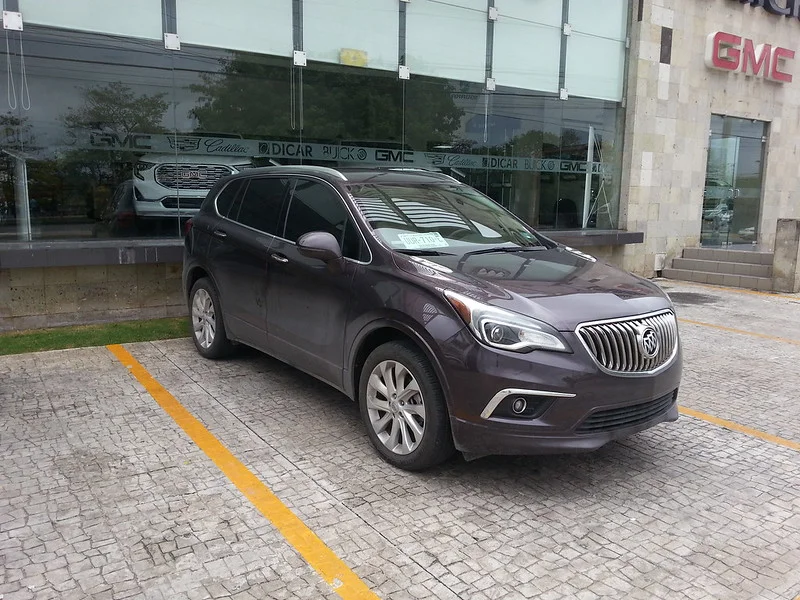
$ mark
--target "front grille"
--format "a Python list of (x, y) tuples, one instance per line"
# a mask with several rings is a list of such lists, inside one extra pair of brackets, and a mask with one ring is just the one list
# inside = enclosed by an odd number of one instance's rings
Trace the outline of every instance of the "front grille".
[(161, 203), (163, 207), (172, 209), (180, 207), (182, 209), (199, 209), (203, 201), (203, 198), (182, 198), (170, 197), (162, 200)]
[(218, 165), (186, 164), (177, 165), (173, 164), (165, 164), (157, 167), (155, 173), (155, 179), (158, 184), (173, 189), (196, 190), (209, 190), (217, 180), (224, 176), (229, 175), (233, 172), (229, 167)]
[(595, 433), (633, 426), (644, 423), (668, 410), (676, 400), (677, 392), (673, 392), (651, 401), (633, 405), (598, 411), (592, 414), (575, 429), (577, 433)]
[[(653, 315), (578, 326), (577, 333), (589, 352), (598, 364), (607, 371), (624, 374), (642, 374), (652, 372), (667, 363), (674, 355), (678, 341), (678, 333), (675, 315), (670, 310)], [(647, 357), (647, 340), (653, 345), (653, 339), (657, 340), (656, 351), (652, 357)]]

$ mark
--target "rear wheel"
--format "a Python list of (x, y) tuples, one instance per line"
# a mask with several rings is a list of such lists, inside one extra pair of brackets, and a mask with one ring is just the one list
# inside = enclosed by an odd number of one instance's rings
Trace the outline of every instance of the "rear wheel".
[(412, 344), (404, 342), (390, 342), (377, 348), (368, 358), (361, 373), (359, 391), (361, 413), (371, 441), (381, 457), (392, 465), (405, 470), (416, 471), (431, 467), (448, 459), (454, 451), (449, 422), (449, 416), (440, 383), (427, 358)]
[(224, 325), (218, 294), (211, 281), (207, 278), (201, 278), (194, 285), (190, 293), (190, 315), (192, 327), (192, 337), (197, 350), (203, 357), (211, 359), (223, 358), (231, 353), (233, 345), (227, 337)]

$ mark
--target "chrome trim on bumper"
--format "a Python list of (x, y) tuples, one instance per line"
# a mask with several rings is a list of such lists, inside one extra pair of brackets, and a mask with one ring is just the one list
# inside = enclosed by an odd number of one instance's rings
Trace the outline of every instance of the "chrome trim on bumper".
[(496, 408), (506, 397), (517, 394), (561, 398), (574, 398), (577, 394), (547, 391), (512, 388), (506, 388), (496, 393), (485, 407), (480, 416), (484, 419), (489, 419)]

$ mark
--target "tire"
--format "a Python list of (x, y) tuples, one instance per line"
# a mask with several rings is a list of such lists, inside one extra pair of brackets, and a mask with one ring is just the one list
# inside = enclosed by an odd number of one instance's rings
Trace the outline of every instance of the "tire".
[(208, 278), (201, 278), (193, 285), (189, 297), (189, 306), (192, 336), (196, 349), (201, 356), (208, 359), (217, 359), (231, 355), (234, 346), (227, 337), (219, 300), (219, 296), (214, 286)]
[(429, 361), (419, 349), (409, 342), (395, 341), (379, 346), (368, 357), (361, 372), (359, 384), (359, 396), (361, 415), (372, 443), (379, 455), (390, 464), (406, 471), (420, 471), (442, 463), (453, 455), (454, 451), (447, 407), (439, 380)]

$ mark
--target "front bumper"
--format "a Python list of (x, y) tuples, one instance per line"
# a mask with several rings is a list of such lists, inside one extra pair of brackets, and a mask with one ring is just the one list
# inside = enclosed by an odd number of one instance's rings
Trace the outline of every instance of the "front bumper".
[(154, 218), (191, 217), (197, 214), (204, 197), (199, 198), (187, 197), (165, 197), (155, 201), (139, 200), (134, 201), (134, 210), (137, 216), (141, 218)]
[[(454, 346), (464, 349), (459, 356), (445, 356), (452, 430), (456, 447), (468, 455), (511, 454), (515, 455), (577, 452), (594, 450), (613, 440), (623, 438), (663, 422), (678, 419), (677, 396), (682, 370), (680, 347), (667, 367), (655, 374), (643, 376), (620, 376), (602, 372), (597, 366), (574, 334), (563, 334), (573, 350), (572, 354), (541, 351), (526, 354), (498, 351), (482, 346), (465, 330), (458, 334)], [(545, 392), (546, 397), (531, 393), (528, 398), (542, 398), (543, 410), (529, 418), (512, 418), (507, 412), (487, 410), (487, 405), (502, 391), (511, 389)]]

